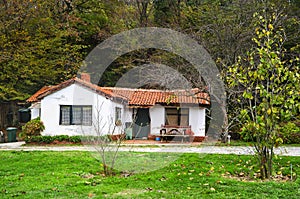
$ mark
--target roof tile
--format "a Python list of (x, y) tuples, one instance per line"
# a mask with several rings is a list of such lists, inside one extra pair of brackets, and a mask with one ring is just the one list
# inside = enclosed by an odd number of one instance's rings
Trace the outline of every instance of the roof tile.
[(89, 82), (84, 81), (78, 78), (73, 78), (55, 86), (45, 86), (38, 91), (27, 100), (29, 102), (36, 102), (48, 95), (64, 88), (74, 83), (76, 83), (87, 88), (91, 89), (96, 92), (102, 95), (108, 96), (113, 98), (128, 102), (128, 106), (152, 106), (156, 104), (193, 104), (210, 105), (210, 99), (208, 94), (200, 91), (198, 88), (187, 90), (166, 90), (144, 89), (121, 88), (117, 87), (100, 87), (96, 85)]

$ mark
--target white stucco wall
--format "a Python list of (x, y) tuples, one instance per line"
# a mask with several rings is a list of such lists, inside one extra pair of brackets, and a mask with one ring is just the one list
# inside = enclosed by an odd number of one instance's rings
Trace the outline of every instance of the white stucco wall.
[(30, 108), (31, 114), (31, 119), (34, 119), (40, 117), (39, 112), (40, 114), (40, 109), (36, 108), (32, 108), (31, 110)]
[(41, 112), (40, 106), (41, 108), (40, 102), (35, 102), (37, 103), (34, 103), (30, 106), (32, 107), (29, 107), (31, 114), (31, 119), (34, 119), (40, 117), (40, 110)]
[(199, 107), (190, 107), (189, 112), (189, 126), (190, 124), (193, 132), (194, 132), (195, 136), (205, 136), (205, 108)]
[[(128, 122), (132, 122), (132, 114), (130, 110), (126, 106), (126, 105), (112, 101), (100, 95), (95, 94), (95, 102), (99, 102), (94, 105), (94, 107), (95, 111), (93, 120), (95, 124), (100, 124), (100, 128), (103, 129), (104, 134), (120, 134), (124, 133), (125, 127), (125, 123)], [(116, 107), (121, 108), (121, 125), (119, 126), (115, 126), (115, 111)], [(97, 122), (96, 116), (97, 118), (98, 112), (99, 114), (100, 122)]]
[[(114, 130), (114, 134), (119, 134), (124, 130), (125, 122), (126, 121), (132, 122), (128, 116), (130, 114), (123, 114), (126, 112), (124, 104), (117, 103), (105, 98), (105, 97), (94, 92), (77, 84), (73, 84), (65, 88), (47, 96), (41, 100), (41, 119), (44, 123), (45, 129), (41, 135), (96, 135), (98, 131), (100, 134), (112, 133)], [(60, 105), (92, 105), (93, 122), (93, 126), (73, 125), (59, 125), (60, 109)], [(122, 123), (124, 125), (118, 127), (114, 129), (113, 127), (115, 123), (115, 107), (120, 107), (122, 112)], [(96, 130), (98, 126), (100, 130)], [(96, 116), (100, 113), (99, 117)]]
[(160, 133), (161, 125), (164, 125), (165, 123), (165, 107), (158, 105), (156, 105), (149, 109), (151, 121), (150, 125), (151, 129), (151, 134), (155, 135), (159, 135)]

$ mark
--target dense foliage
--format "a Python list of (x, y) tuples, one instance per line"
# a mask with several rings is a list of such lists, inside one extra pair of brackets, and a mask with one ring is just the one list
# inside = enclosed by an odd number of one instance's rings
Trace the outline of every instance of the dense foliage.
[(72, 76), (77, 70), (81, 59), (81, 54), (80, 50), (82, 46), (76, 42), (76, 35), (77, 31), (68, 26), (68, 22), (60, 9), (52, 2), (38, 1), (3, 1), (3, 5), (0, 10), (0, 44), (1, 48), (0, 65), (0, 101), (19, 100), (23, 100), (27, 98), (34, 92), (42, 86), (46, 84), (54, 84)]
[(32, 120), (31, 120), (28, 122), (23, 126), (22, 125), (22, 130), (21, 137), (26, 138), (28, 138), (36, 136), (40, 136), (42, 131), (46, 128), (45, 127), (43, 123), (40, 119), (41, 118), (37, 118)]
[(274, 153), (273, 148), (277, 146), (283, 142), (279, 135), (280, 131), (280, 122), (295, 118), (300, 110), (297, 93), (300, 89), (299, 84), (300, 74), (297, 68), (299, 65), (299, 58), (285, 58), (285, 50), (283, 46), (284, 39), (284, 30), (281, 26), (275, 27), (277, 19), (281, 17), (277, 12), (269, 16), (265, 12), (254, 14), (258, 19), (256, 31), (256, 35), (252, 40), (257, 44), (254, 48), (250, 50), (244, 58), (240, 58), (236, 64), (229, 68), (229, 75), (227, 78), (229, 86), (242, 93), (241, 100), (243, 100), (243, 107), (236, 107), (240, 112), (240, 121), (243, 121), (242, 134), (246, 137), (252, 139), (258, 156), (258, 160), (260, 164), (261, 176), (269, 179), (272, 174), (272, 164)]
[[(218, 61), (218, 66), (226, 76), (227, 67), (235, 62), (239, 55), (244, 55), (253, 44), (251, 40), (253, 36), (255, 20), (252, 15), (257, 11), (267, 8), (269, 13), (276, 12), (284, 16), (275, 23), (285, 28), (286, 36), (284, 44), (287, 48), (286, 56), (299, 55), (299, 18), (300, 4), (298, 0), (290, 1), (279, 0), (265, 1), (248, 1), (242, 0), (226, 1), (216, 0), (210, 1), (186, 0), (176, 1), (164, 0), (158, 1), (152, 0), (138, 1), (118, 0), (106, 1), (92, 0), (88, 1), (82, 0), (56, 0), (49, 2), (38, 0), (26, 1), (4, 0), (0, 10), (0, 69), (0, 101), (19, 100), (25, 100), (33, 93), (44, 85), (55, 84), (74, 76), (86, 54), (94, 47), (102, 41), (112, 35), (133, 28), (148, 26), (157, 26), (171, 28), (186, 33), (195, 39), (206, 48), (214, 59)], [(101, 83), (105, 85), (114, 85), (120, 76), (136, 65), (152, 62), (166, 63), (188, 75), (195, 75), (188, 70), (189, 66), (178, 57), (170, 54), (158, 51), (140, 50), (120, 58), (113, 63), (111, 69), (107, 71)], [(232, 95), (234, 99), (228, 104), (236, 105), (236, 96)]]
[(279, 137), (281, 137), (284, 144), (300, 144), (300, 127), (298, 123), (298, 127), (295, 123), (291, 122), (287, 122), (289, 123), (282, 124), (280, 130)]

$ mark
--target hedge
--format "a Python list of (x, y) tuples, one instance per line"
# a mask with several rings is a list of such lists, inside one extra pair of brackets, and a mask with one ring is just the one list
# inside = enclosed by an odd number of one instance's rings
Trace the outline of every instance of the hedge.
[(55, 136), (32, 136), (24, 138), (24, 141), (27, 143), (36, 143), (43, 144), (41, 143), (49, 144), (55, 142), (53, 141), (66, 142), (77, 143), (81, 143), (82, 136), (75, 136), (61, 135), (57, 135)]

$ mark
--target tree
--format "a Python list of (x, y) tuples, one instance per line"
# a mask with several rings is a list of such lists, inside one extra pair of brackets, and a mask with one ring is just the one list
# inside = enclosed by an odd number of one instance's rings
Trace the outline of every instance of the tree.
[(227, 98), (226, 106), (224, 105), (222, 109), (225, 113), (226, 118), (224, 122), (222, 135), (221, 133), (220, 137), (223, 143), (227, 141), (228, 132), (238, 128), (239, 124), (235, 107), (241, 106), (241, 102), (238, 101), (240, 93), (234, 91), (227, 87), (226, 79), (227, 73), (227, 66), (232, 65), (236, 60), (239, 55), (243, 55), (251, 46), (251, 39), (254, 31), (252, 15), (258, 7), (259, 9), (259, 3), (252, 1), (239, 0), (229, 1), (213, 0), (215, 1), (188, 1), (182, 9), (182, 29), (198, 41), (208, 51), (220, 70), (221, 76), (226, 86)]
[(74, 43), (81, 44), (87, 47), (87, 53), (97, 45), (107, 38), (107, 37), (111, 36), (110, 31), (110, 26), (108, 26), (111, 16), (109, 16), (109, 12), (116, 7), (114, 3), (110, 2), (109, 4), (102, 1), (96, 0), (73, 0), (72, 3), (72, 10), (68, 14), (70, 29), (76, 30), (77, 34), (77, 39)]
[(138, 11), (139, 17), (139, 23), (140, 27), (146, 27), (148, 26), (150, 22), (149, 23), (149, 18), (152, 13), (153, 4), (152, 0), (136, 0), (135, 3)]
[(77, 38), (77, 31), (68, 26), (68, 17), (62, 17), (63, 14), (56, 15), (60, 8), (56, 6), (55, 2), (33, 1), (9, 1), (4, 2), (5, 6), (1, 8), (0, 12), (1, 16), (0, 21), (0, 47), (0, 89), (1, 93), (0, 97), (0, 101), (25, 100), (33, 93), (46, 84), (55, 84), (75, 75), (82, 59), (82, 51), (83, 46), (74, 42)]
[(245, 100), (243, 106), (240, 110), (240, 119), (243, 124), (242, 133), (243, 136), (253, 140), (257, 159), (259, 164), (261, 178), (268, 178), (272, 177), (273, 167), (274, 148), (283, 142), (279, 135), (280, 128), (279, 123), (295, 117), (300, 108), (299, 103), (299, 87), (300, 83), (299, 66), (299, 58), (290, 59), (286, 60), (283, 45), (286, 39), (284, 29), (276, 24), (279, 18), (282, 17), (282, 13), (274, 13), (270, 15), (263, 11), (262, 15), (256, 14), (254, 18), (258, 20), (256, 28), (256, 35), (253, 39), (256, 45), (244, 58), (240, 57), (236, 64), (229, 67), (229, 73), (226, 77), (230, 87), (242, 92), (241, 98)]
[(181, 0), (155, 0), (154, 2), (153, 0), (154, 8), (154, 14), (153, 12), (154, 17), (154, 21), (158, 26), (165, 27), (175, 27), (179, 25), (180, 23), (181, 14), (180, 12), (181, 4)]
[(102, 113), (103, 109), (105, 106), (104, 102), (100, 103), (97, 96), (96, 101), (95, 112), (93, 116), (92, 129), (95, 135), (91, 135), (90, 130), (86, 130), (82, 126), (81, 131), (84, 136), (82, 138), (82, 142), (88, 147), (95, 150), (96, 154), (96, 158), (100, 159), (103, 170), (105, 176), (111, 176), (115, 174), (115, 167), (119, 151), (121, 144), (125, 139), (125, 133), (124, 135), (125, 130), (120, 120), (116, 121), (112, 114), (103, 116)]
[(182, 18), (182, 29), (202, 44), (206, 48), (213, 58), (215, 60), (221, 60), (223, 64), (218, 65), (221, 71), (225, 67), (234, 63), (237, 56), (244, 53), (249, 47), (251, 39), (253, 35), (253, 27), (252, 18), (253, 14), (259, 7), (259, 3), (247, 0), (240, 0), (228, 1), (215, 0), (211, 1), (203, 1), (196, 3), (187, 3), (187, 5), (182, 8), (183, 17)]
[(252, 14), (261, 10), (266, 10), (265, 14), (270, 16), (274, 12), (278, 13), (278, 16), (283, 15), (283, 17), (277, 17), (275, 27), (280, 26), (284, 28), (286, 39), (283, 46), (288, 50), (285, 53), (285, 59), (299, 56), (299, 32), (300, 28), (299, 17), (299, 8), (296, 1), (270, 1), (226, 0), (205, 1), (189, 0), (182, 8), (182, 29), (202, 44), (216, 62), (226, 87), (227, 99), (227, 104), (228, 124), (224, 126), (224, 132), (233, 131), (237, 131), (241, 127), (241, 123), (238, 119), (239, 109), (244, 107), (248, 104), (240, 96), (244, 90), (236, 89), (228, 86), (227, 78), (230, 74), (228, 67), (236, 62), (239, 56), (245, 56), (248, 50), (254, 46), (251, 40), (255, 35), (255, 21)]

